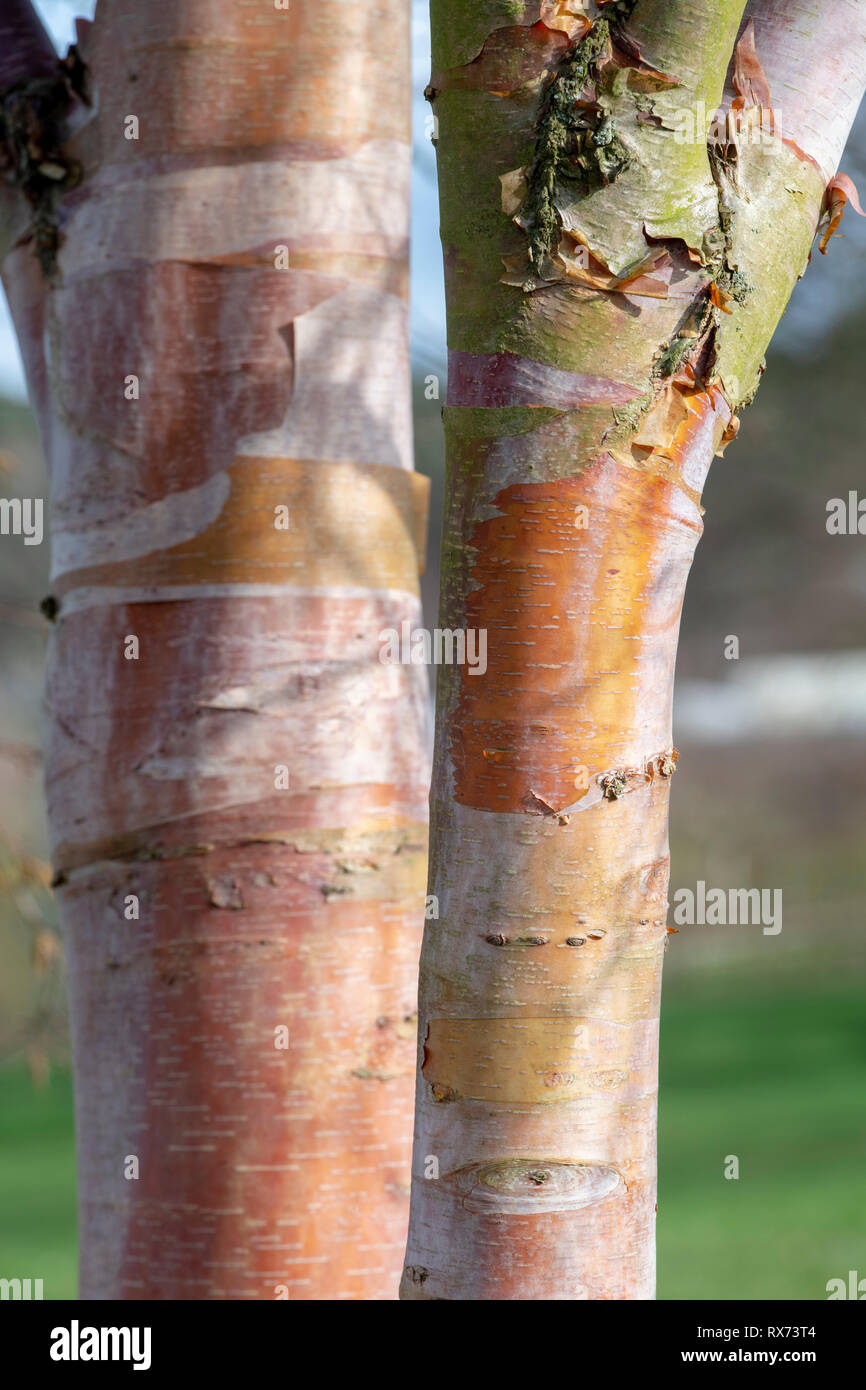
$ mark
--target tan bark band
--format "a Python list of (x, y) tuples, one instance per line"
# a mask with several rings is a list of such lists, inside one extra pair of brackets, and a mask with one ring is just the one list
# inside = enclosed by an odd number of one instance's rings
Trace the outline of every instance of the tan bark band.
[[(424, 566), (429, 479), (416, 473), (386, 465), (238, 455), (227, 469), (226, 497), (215, 516), (212, 511), (202, 518), (201, 531), (159, 549), (160, 532), (171, 535), (173, 510), (180, 511), (185, 493), (171, 494), (160, 502), (160, 517), (144, 541), (154, 549), (125, 546), (124, 522), (111, 527), (116, 537), (94, 532), (92, 547), (79, 535), (79, 560), (59, 574), (54, 588), (59, 595), (79, 587), (209, 585), (216, 583), (278, 583), (306, 588), (344, 583), (359, 588), (417, 591), (417, 576)], [(115, 538), (120, 558), (88, 565), (86, 552), (103, 556)]]
[(510, 1104), (552, 1103), (605, 1092), (627, 1092), (631, 1100), (655, 1092), (654, 1020), (639, 1020), (628, 1025), (589, 1018), (555, 1017), (545, 1018), (430, 1019), (422, 1070), (436, 1100), (471, 1099)]

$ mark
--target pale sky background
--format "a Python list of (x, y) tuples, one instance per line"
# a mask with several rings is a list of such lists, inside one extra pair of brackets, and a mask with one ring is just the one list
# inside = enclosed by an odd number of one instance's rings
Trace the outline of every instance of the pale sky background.
[[(428, 0), (413, 0), (413, 84), (414, 164), (412, 228), (412, 353), (417, 369), (442, 372), (445, 352), (445, 321), (436, 193), (435, 154), (425, 130), (429, 108), (422, 95), (430, 72)], [(826, 258), (816, 253), (808, 275), (798, 289), (774, 340), (776, 349), (805, 356), (820, 350), (822, 341), (842, 315), (861, 304), (866, 296), (866, 219), (857, 218), (849, 208), (843, 224), (844, 235), (837, 235)], [(92, 17), (96, 0), (34, 0), (61, 53), (73, 39), (75, 15)], [(4, 299), (0, 296), (0, 392), (21, 398), (26, 395), (20, 360)], [(866, 115), (862, 110), (841, 166), (859, 186), (862, 198), (866, 199)]]

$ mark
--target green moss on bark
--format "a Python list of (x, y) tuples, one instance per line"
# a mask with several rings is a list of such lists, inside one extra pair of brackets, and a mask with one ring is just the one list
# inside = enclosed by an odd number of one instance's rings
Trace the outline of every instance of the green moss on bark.
[(588, 87), (599, 84), (598, 64), (610, 55), (611, 22), (601, 17), (562, 60), (548, 85), (537, 120), (535, 152), (528, 175), (528, 195), (518, 219), (529, 237), (528, 258), (532, 269), (543, 274), (546, 260), (555, 249), (559, 238), (560, 220), (555, 203), (556, 185), (561, 178), (570, 181), (577, 196), (584, 196), (596, 188), (609, 185), (629, 163), (629, 152), (617, 133), (615, 123), (608, 113), (599, 113), (594, 107), (578, 106)]

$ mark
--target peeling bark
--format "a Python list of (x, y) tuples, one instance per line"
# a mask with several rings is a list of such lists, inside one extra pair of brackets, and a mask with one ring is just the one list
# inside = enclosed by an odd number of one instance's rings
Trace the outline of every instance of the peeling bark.
[[(438, 691), (429, 890), (439, 896), (440, 918), (424, 930), (412, 1210), (403, 1299), (648, 1299), (654, 1296), (655, 1151), (658, 1013), (668, 891), (667, 803), (677, 756), (670, 733), (674, 664), (684, 585), (702, 525), (701, 492), (710, 462), (729, 442), (762, 374), (764, 352), (812, 246), (836, 163), (866, 81), (866, 11), (862, 5), (723, 0), (644, 0), (582, 7), (593, 24), (562, 28), (499, 0), (433, 0), (434, 92), (451, 369), (445, 419), (449, 480), (443, 545), (441, 625), (488, 629), (486, 675), (442, 668)], [(756, 140), (767, 85), (781, 127)], [(689, 115), (707, 125), (690, 141), (675, 137)], [(709, 124), (723, 100), (732, 114), (721, 134)]]
[[(68, 951), (77, 1106), (82, 1298), (394, 1298), (406, 1228), (415, 972), (422, 916), (426, 829), (426, 686), (420, 669), (380, 664), (377, 633), (420, 618), (417, 575), (423, 544), (424, 484), (412, 474), (406, 323), (408, 204), (408, 6), (397, 0), (350, 8), (336, 0), (288, 8), (197, 0), (101, 0), (94, 25), (79, 21), (79, 52), (97, 99), (86, 124), (64, 124), (62, 151), (83, 173), (56, 198), (57, 253), (49, 266), (34, 257), (34, 214), (22, 189), (5, 191), (5, 274), (51, 473), (54, 631), (49, 662), (47, 784), (54, 864)], [(33, 75), (32, 54), (45, 46), (27, 41), (20, 72)], [(124, 138), (130, 114), (139, 119), (138, 139)], [(125, 659), (128, 637), (138, 638), (138, 659)]]

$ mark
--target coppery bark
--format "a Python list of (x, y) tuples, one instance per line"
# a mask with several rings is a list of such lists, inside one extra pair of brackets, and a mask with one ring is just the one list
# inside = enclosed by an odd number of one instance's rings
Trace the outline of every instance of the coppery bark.
[(33, 201), (8, 189), (4, 272), (51, 472), (54, 632), (49, 663), (47, 785), (54, 865), (69, 962), (80, 1185), (81, 1295), (86, 1298), (387, 1298), (395, 1295), (406, 1225), (415, 970), (423, 907), (426, 819), (426, 692), (420, 671), (378, 661), (378, 631), (419, 617), (417, 577), (425, 488), (412, 472), (406, 322), (408, 207), (408, 6), (401, 0), (349, 7), (337, 0), (277, 7), (196, 0), (101, 0), (94, 25), (79, 22), (79, 51), (98, 102), (63, 152), (80, 181), (64, 177), (42, 211), (57, 231), (47, 265), (35, 256)]

